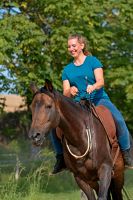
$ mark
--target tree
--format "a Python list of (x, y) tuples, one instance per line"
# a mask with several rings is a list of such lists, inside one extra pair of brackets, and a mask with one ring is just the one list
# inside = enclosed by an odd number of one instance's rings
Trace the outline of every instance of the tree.
[(59, 0), (29, 0), (21, 1), (15, 0), (11, 2), (9, 1), (4, 1), (0, 6), (7, 9), (14, 7), (18, 7), (22, 12), (13, 16), (8, 13), (0, 20), (0, 27), (5, 29), (0, 34), (2, 41), (0, 46), (2, 54), (0, 57), (1, 64), (7, 67), (13, 77), (15, 77), (14, 83), (17, 90), (27, 92), (28, 85), (31, 80), (35, 80), (39, 82), (40, 86), (43, 82), (45, 77), (52, 79), (56, 88), (61, 88), (61, 72), (64, 66), (69, 62), (70, 58), (67, 52), (67, 38), (70, 33), (77, 32), (85, 35), (89, 41), (90, 48), (89, 49), (92, 53), (100, 58), (105, 67), (106, 87), (112, 99), (122, 111), (132, 130), (131, 120), (133, 115), (131, 107), (133, 102), (133, 79), (131, 62), (132, 36), (131, 24), (133, 19), (132, 10), (132, 0), (120, 0), (116, 1), (112, 0), (77, 0), (76, 2), (73, 0), (64, 0), (63, 2)]

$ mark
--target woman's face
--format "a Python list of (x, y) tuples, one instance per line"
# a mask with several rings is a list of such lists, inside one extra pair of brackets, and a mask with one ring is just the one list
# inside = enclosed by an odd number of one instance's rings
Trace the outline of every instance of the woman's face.
[(79, 43), (78, 39), (76, 38), (71, 38), (73, 39), (69, 39), (68, 42), (68, 51), (72, 57), (76, 58), (81, 54), (84, 47), (84, 44), (83, 43)]

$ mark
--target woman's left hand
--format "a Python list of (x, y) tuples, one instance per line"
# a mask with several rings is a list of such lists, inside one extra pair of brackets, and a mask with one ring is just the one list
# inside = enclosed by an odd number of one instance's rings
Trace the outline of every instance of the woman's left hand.
[(89, 93), (90, 94), (96, 89), (94, 85), (88, 85), (86, 90), (88, 94)]

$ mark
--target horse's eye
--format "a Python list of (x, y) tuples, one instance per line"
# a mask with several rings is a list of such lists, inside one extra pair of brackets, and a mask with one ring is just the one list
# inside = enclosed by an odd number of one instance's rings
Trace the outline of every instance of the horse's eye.
[(48, 109), (49, 109), (53, 106), (49, 105), (44, 106)]

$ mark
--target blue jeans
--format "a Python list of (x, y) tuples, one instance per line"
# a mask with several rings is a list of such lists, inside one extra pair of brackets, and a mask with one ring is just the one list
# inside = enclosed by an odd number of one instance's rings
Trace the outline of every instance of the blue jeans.
[(116, 107), (109, 99), (101, 99), (96, 101), (93, 103), (97, 106), (98, 105), (103, 105), (109, 109), (112, 114), (113, 117), (116, 125), (117, 132), (117, 136), (120, 147), (122, 151), (124, 151), (130, 148), (130, 139), (129, 132), (123, 117), (119, 110)]
[(50, 131), (50, 138), (54, 151), (56, 155), (63, 154), (63, 148), (60, 140), (57, 136), (56, 134), (56, 130), (55, 129), (52, 129), (51, 133)]

